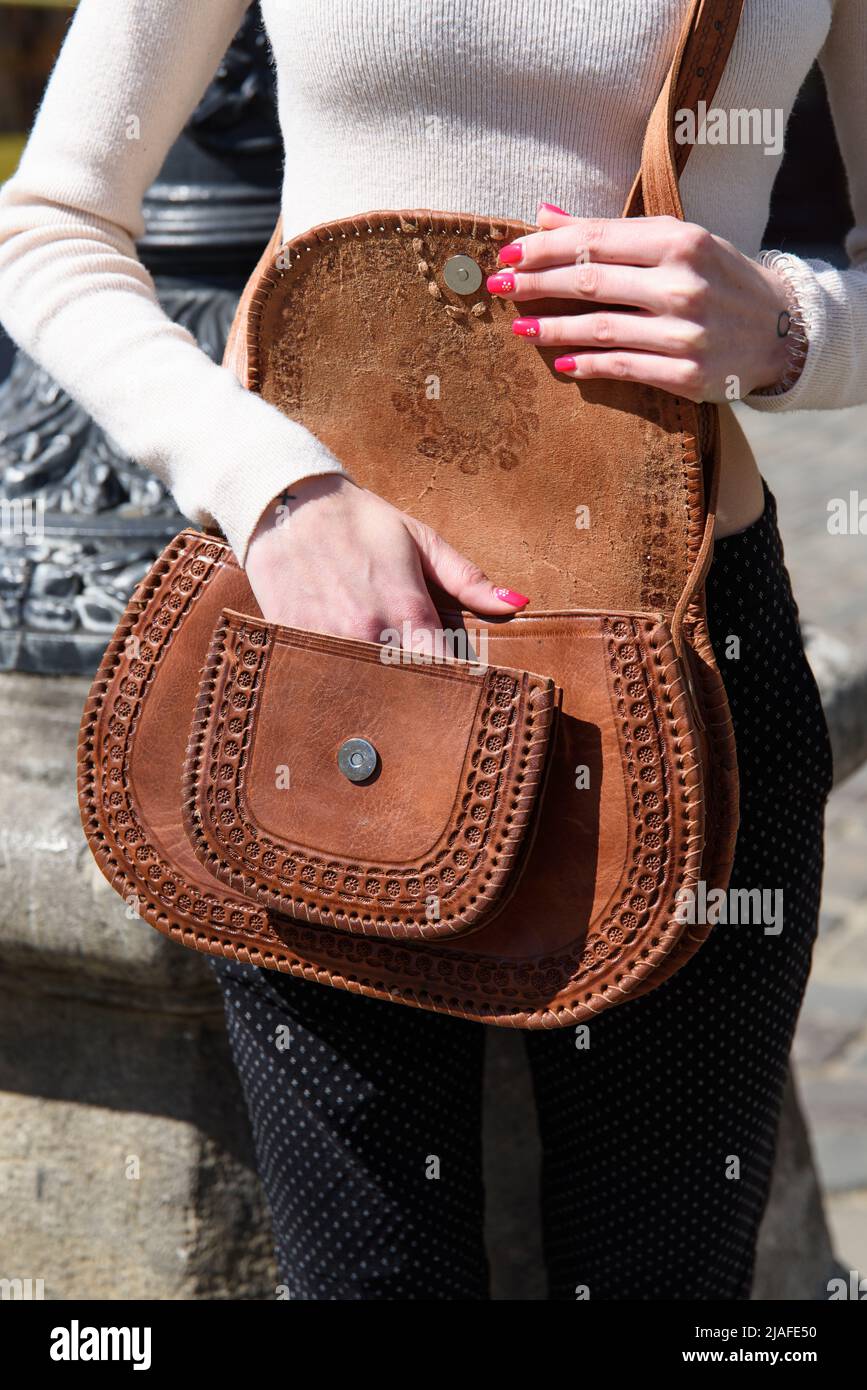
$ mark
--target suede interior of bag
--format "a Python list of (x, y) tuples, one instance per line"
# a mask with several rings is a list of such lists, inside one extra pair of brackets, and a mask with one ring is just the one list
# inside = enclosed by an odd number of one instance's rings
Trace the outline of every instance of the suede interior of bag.
[[(508, 304), (485, 290), (485, 277), (497, 269), (497, 247), (532, 229), (520, 223), (498, 223), (431, 212), (388, 213), (322, 227), (284, 247), (281, 268), (267, 270), (251, 307), (248, 344), (250, 386), (329, 445), (356, 480), (427, 523), (492, 576), (531, 596), (535, 610), (590, 609), (672, 612), (680, 597), (703, 525), (697, 407), (673, 396), (629, 383), (572, 381), (553, 370), (560, 348), (539, 348), (511, 333), (512, 318), (582, 310), (568, 301)], [(482, 271), (481, 287), (466, 297), (448, 288), (443, 269), (455, 255), (469, 256)]]

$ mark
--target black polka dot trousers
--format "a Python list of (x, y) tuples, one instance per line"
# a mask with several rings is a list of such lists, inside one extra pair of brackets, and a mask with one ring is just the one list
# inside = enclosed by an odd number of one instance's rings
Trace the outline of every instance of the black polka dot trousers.
[[(742, 812), (731, 888), (762, 890), (767, 905), (782, 903), (781, 919), (719, 924), (697, 954), (672, 979), (641, 999), (612, 1008), (590, 1023), (581, 1048), (573, 1028), (524, 1034), (533, 1079), (543, 1153), (541, 1204), (550, 1299), (732, 1300), (749, 1298), (758, 1228), (766, 1204), (787, 1062), (817, 929), (824, 808), (833, 772), (827, 728), (804, 650), (776, 522), (775, 500), (767, 490), (765, 512), (748, 530), (718, 542), (708, 582), (709, 623), (736, 726)], [(302, 1300), (488, 1299), (488, 1269), (484, 1247), (480, 1117), (485, 1026), (326, 988), (256, 967), (212, 960), (223, 993), (230, 1041), (252, 1124), (259, 1170), (270, 1207), (284, 1296)]]

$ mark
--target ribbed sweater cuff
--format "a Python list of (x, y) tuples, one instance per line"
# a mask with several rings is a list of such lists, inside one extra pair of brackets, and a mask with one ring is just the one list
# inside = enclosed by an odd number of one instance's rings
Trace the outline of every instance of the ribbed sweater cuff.
[[(863, 347), (856, 340), (853, 300), (867, 295), (867, 273), (856, 269), (842, 271), (821, 260), (807, 260), (788, 254), (785, 259), (785, 275), (797, 298), (803, 317), (808, 343), (806, 359), (798, 379), (789, 390), (776, 395), (748, 394), (743, 399), (745, 404), (758, 411), (771, 412), (841, 408), (858, 396), (857, 376), (865, 370)], [(863, 279), (863, 290), (856, 282)]]

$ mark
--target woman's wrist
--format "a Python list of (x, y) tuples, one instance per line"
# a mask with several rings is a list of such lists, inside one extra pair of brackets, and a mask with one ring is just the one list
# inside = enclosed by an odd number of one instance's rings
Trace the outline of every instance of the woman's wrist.
[(758, 396), (776, 396), (784, 394), (793, 388), (800, 376), (806, 360), (809, 344), (804, 313), (799, 298), (795, 273), (792, 258), (779, 250), (763, 250), (756, 259), (759, 266), (772, 275), (779, 285), (781, 307), (777, 321), (777, 336), (784, 351), (780, 369), (769, 381), (767, 385), (754, 388), (750, 394)]
[(263, 511), (250, 537), (249, 548), (262, 537), (285, 523), (305, 503), (329, 498), (336, 499), (345, 496), (347, 492), (357, 490), (357, 486), (346, 473), (328, 473), (311, 475), (289, 485), (271, 499)]

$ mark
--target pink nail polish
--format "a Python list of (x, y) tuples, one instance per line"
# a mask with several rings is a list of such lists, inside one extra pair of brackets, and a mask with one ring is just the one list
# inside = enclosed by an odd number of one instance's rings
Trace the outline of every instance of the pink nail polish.
[(539, 319), (534, 318), (524, 318), (518, 317), (513, 320), (511, 326), (512, 332), (518, 336), (531, 337), (539, 337), (541, 327)]
[(501, 248), (498, 254), (499, 260), (504, 264), (512, 265), (520, 262), (523, 256), (523, 246), (519, 243), (509, 243)]
[(509, 293), (514, 292), (515, 286), (515, 279), (514, 275), (506, 273), (489, 275), (486, 282), (486, 287), (488, 291), (495, 294), (502, 293)]
[(566, 216), (571, 216), (565, 210), (549, 202), (541, 201), (537, 207), (537, 216), (540, 211), (544, 210)]
[(509, 588), (497, 588), (493, 591), (498, 599), (512, 606), (521, 607), (525, 605), (529, 602), (529, 598)]
[(554, 364), (555, 370), (562, 372), (573, 372), (576, 366), (576, 358), (570, 355), (556, 358)]

